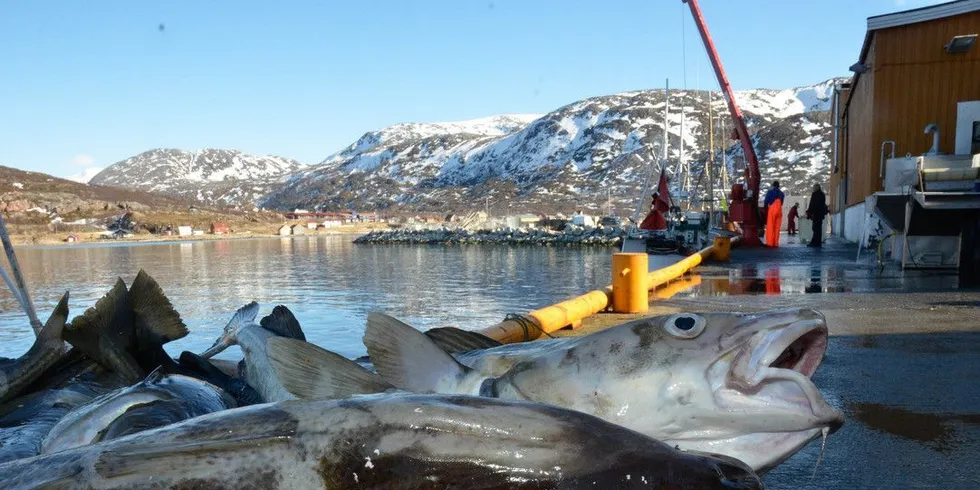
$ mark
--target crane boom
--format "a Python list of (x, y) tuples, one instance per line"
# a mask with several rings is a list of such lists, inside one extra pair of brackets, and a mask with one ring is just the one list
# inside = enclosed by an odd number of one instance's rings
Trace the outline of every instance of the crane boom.
[(688, 4), (717, 78), (734, 123), (735, 131), (741, 144), (746, 162), (745, 177), (748, 190), (742, 200), (737, 192), (733, 191), (729, 208), (733, 221), (740, 222), (743, 235), (742, 246), (762, 245), (758, 234), (760, 225), (758, 201), (760, 182), (759, 163), (746, 126), (744, 118), (737, 104), (732, 90), (698, 4), (696, 0), (681, 0)]

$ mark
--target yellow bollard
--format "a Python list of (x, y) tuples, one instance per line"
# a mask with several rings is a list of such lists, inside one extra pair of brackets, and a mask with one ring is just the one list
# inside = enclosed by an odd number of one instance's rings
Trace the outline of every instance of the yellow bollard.
[(614, 253), (612, 263), (613, 311), (619, 313), (638, 313), (648, 311), (649, 305), (647, 281), (648, 259), (647, 253)]
[(712, 258), (717, 261), (728, 261), (730, 257), (731, 245), (731, 238), (721, 236), (717, 236), (714, 238)]

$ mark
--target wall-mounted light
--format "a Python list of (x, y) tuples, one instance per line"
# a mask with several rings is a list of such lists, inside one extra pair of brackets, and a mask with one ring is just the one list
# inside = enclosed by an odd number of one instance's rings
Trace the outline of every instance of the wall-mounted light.
[(949, 53), (963, 53), (969, 51), (975, 43), (977, 38), (977, 34), (971, 34), (967, 35), (962, 35), (954, 36), (951, 41), (944, 46), (945, 51)]
[(869, 67), (867, 64), (864, 64), (859, 62), (854, 64), (849, 67), (849, 70), (855, 73), (864, 73), (868, 71)]

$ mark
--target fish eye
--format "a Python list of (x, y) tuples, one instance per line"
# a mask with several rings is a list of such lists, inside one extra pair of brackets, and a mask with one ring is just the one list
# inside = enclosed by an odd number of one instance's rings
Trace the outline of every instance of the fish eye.
[(700, 335), (705, 328), (706, 322), (702, 316), (689, 313), (684, 313), (671, 316), (665, 322), (664, 327), (668, 334), (675, 337), (685, 339), (691, 339)]

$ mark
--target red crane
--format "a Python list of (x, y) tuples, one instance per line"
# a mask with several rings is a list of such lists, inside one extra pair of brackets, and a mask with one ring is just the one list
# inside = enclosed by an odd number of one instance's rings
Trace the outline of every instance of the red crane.
[(742, 230), (742, 246), (762, 246), (759, 236), (760, 219), (758, 201), (759, 196), (760, 178), (758, 159), (753, 146), (742, 114), (738, 106), (700, 9), (696, 0), (681, 0), (689, 5), (693, 17), (696, 24), (734, 122), (734, 131), (741, 143), (746, 163), (745, 178), (748, 188), (747, 192), (740, 184), (734, 184), (730, 195), (729, 214), (732, 221), (739, 223)]

